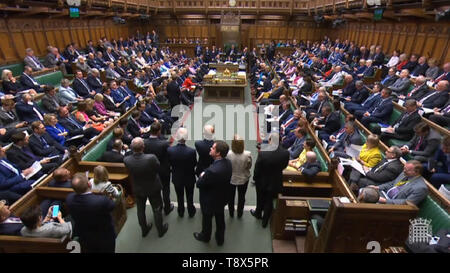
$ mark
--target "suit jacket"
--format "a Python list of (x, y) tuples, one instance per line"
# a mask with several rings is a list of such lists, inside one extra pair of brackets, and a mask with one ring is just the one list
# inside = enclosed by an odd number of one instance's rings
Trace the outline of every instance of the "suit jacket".
[(45, 58), (44, 61), (44, 66), (48, 68), (52, 68), (58, 66), (61, 62), (57, 59), (55, 55), (51, 53), (48, 53)]
[(178, 143), (177, 145), (168, 148), (168, 157), (172, 170), (172, 182), (176, 185), (194, 185), (196, 181), (195, 174), (195, 167), (197, 163), (197, 159), (195, 150), (183, 144)]
[(108, 250), (115, 242), (116, 233), (115, 235), (113, 220), (111, 213), (115, 207), (115, 203), (111, 199), (104, 195), (88, 194), (82, 194), (70, 193), (67, 197), (65, 202), (76, 225), (74, 225), (74, 235), (79, 236), (83, 252), (91, 250), (90, 249), (92, 245), (97, 249), (104, 245)]
[(160, 192), (162, 190), (162, 186), (161, 181), (159, 175), (160, 163), (158, 159), (155, 155), (150, 154), (136, 153), (132, 153), (134, 154), (125, 157), (124, 162), (132, 178), (133, 184), (134, 193), (139, 196), (146, 197), (153, 194)]
[(19, 80), (22, 86), (23, 86), (23, 90), (32, 89), (33, 89), (37, 92), (42, 94), (43, 90), (40, 86), (40, 85), (34, 78), (34, 77), (27, 75), (24, 73), (22, 73)]
[(27, 154), (21, 149), (18, 147), (14, 145), (12, 145), (6, 152), (8, 160), (9, 160), (15, 164), (21, 168), (19, 169), (24, 169), (28, 168), (36, 161), (42, 160), (41, 159), (41, 157), (37, 156), (34, 158)]
[(207, 168), (214, 162), (213, 158), (209, 155), (210, 149), (213, 145), (214, 144), (214, 140), (210, 140), (204, 139), (203, 140), (199, 140), (195, 142), (195, 148), (197, 152), (199, 157), (195, 172), (198, 177), (206, 168)]
[(58, 121), (60, 125), (64, 127), (69, 133), (69, 136), (74, 136), (84, 134), (83, 125), (79, 123), (76, 119), (71, 117), (72, 121), (72, 122), (67, 118), (58, 117)]
[(167, 97), (172, 108), (176, 105), (180, 104), (180, 97), (181, 93), (180, 88), (176, 82), (177, 81), (171, 81), (167, 86)]
[(97, 78), (92, 75), (88, 75), (86, 81), (88, 84), (91, 90), (95, 90), (98, 93), (102, 92), (103, 88), (102, 82), (101, 82), (100, 78)]
[(294, 142), (292, 145), (288, 150), (290, 155), (290, 159), (297, 159), (300, 154), (303, 150), (303, 145), (306, 138), (307, 137), (304, 137), (300, 138), (296, 137)]
[(414, 69), (415, 70), (411, 71), (411, 75), (415, 76), (424, 75), (425, 75), (425, 73), (428, 68), (428, 64), (426, 63), (422, 64), (421, 66), (421, 64), (417, 64)]
[(319, 124), (323, 124), (325, 125), (324, 128), (321, 129), (321, 131), (323, 131), (330, 135), (339, 130), (340, 128), (340, 121), (339, 114), (336, 112), (332, 112), (327, 117), (319, 122)]
[(40, 120), (39, 116), (36, 113), (33, 109), (36, 109), (40, 113), (42, 117), (44, 116), (44, 112), (35, 104), (31, 105), (27, 104), (22, 101), (19, 101), (16, 105), (16, 111), (18, 115), (20, 120), (26, 121), (30, 124), (34, 121)]
[(120, 78), (122, 76), (119, 73), (112, 69), (108, 67), (106, 70), (106, 78), (108, 79), (112, 79), (116, 80)]
[[(412, 94), (406, 99), (414, 99), (417, 101), (418, 101), (425, 97), (429, 91), (429, 89), (427, 85), (425, 83), (415, 90), (416, 88), (416, 87), (408, 94)], [(414, 91), (414, 93), (410, 93), (413, 91)]]
[(436, 107), (436, 108), (440, 108), (444, 106), (447, 102), (449, 97), (449, 94), (448, 94), (450, 90), (444, 90), (440, 92), (436, 92), (432, 95), (423, 101), (422, 105), (423, 107), (432, 109)]
[(61, 105), (63, 105), (63, 104), (59, 98), (59, 97), (55, 95), (55, 96), (52, 97), (46, 94), (41, 98), (42, 106), (46, 112), (51, 113), (56, 113)]
[(384, 86), (390, 86), (392, 85), (397, 81), (398, 77), (399, 76), (393, 75), (391, 78), (389, 75), (385, 77), (381, 82), (383, 85)]
[(282, 186), (282, 171), (287, 167), (289, 160), (289, 152), (284, 149), (279, 145), (276, 150), (272, 151), (261, 151), (258, 153), (258, 157), (256, 161), (254, 171), (253, 178), (255, 182), (255, 186), (264, 191), (270, 192), (274, 195), (281, 192)]
[(364, 87), (360, 89), (361, 90), (355, 89), (355, 91), (351, 97), (351, 102), (353, 102), (359, 104), (360, 104), (366, 100), (369, 95), (369, 94), (368, 90)]
[(405, 137), (406, 138), (410, 139), (413, 137), (414, 133), (414, 127), (421, 121), (421, 117), (417, 111), (414, 112), (408, 115), (407, 111), (403, 113), (402, 114), (396, 121), (393, 125), (394, 126), (392, 127), (397, 126), (395, 129), (395, 133)]
[(383, 183), (394, 180), (403, 170), (403, 166), (402, 162), (398, 159), (393, 160), (389, 162), (386, 158), (384, 158), (375, 166), (368, 172), (366, 174), (366, 178), (377, 184)]
[[(6, 235), (17, 236), (21, 236), (20, 230), (24, 227), (22, 223), (0, 223), (0, 235)], [(14, 217), (12, 214), (10, 217)]]
[(368, 112), (369, 112), (371, 117), (379, 118), (380, 119), (384, 121), (387, 121), (392, 113), (393, 109), (393, 105), (391, 97), (387, 99), (381, 99), (380, 103), (375, 107), (373, 109), (369, 109)]
[(352, 96), (355, 91), (356, 91), (355, 82), (355, 81), (350, 82), (352, 83), (347, 84), (347, 86), (342, 89), (342, 93), (343, 97)]
[[(409, 201), (416, 205), (419, 205), (421, 201), (425, 199), (428, 193), (428, 188), (422, 176), (419, 176), (414, 178), (409, 182), (405, 184), (401, 187), (397, 196), (393, 199), (387, 199), (386, 204), (404, 204)], [(393, 188), (395, 184), (405, 178), (405, 174), (402, 172), (397, 178), (389, 182), (383, 184), (379, 186), (379, 190), (388, 193), (389, 189)]]
[(168, 141), (157, 138), (150, 137), (150, 138), (144, 140), (145, 146), (144, 154), (154, 154), (158, 159), (160, 163), (159, 175), (162, 181), (170, 182), (170, 167), (169, 160), (168, 149), (170, 145)]
[(20, 123), (18, 116), (14, 108), (8, 113), (2, 108), (0, 108), (0, 120), (1, 126), (6, 128), (9, 129), (14, 129), (17, 124)]
[(363, 74), (363, 77), (373, 77), (375, 73), (374, 67), (372, 66), (368, 67), (366, 67), (366, 68), (362, 74)]
[(45, 147), (44, 145), (38, 137), (34, 134), (31, 135), (29, 139), (29, 146), (35, 155), (43, 157), (58, 155), (62, 155), (65, 151), (65, 147), (60, 144), (53, 139), (48, 133), (45, 133), (42, 135), (49, 146), (50, 147)]
[(123, 163), (124, 161), (124, 156), (120, 153), (116, 151), (112, 151), (105, 151), (98, 161), (103, 162)]
[(230, 161), (225, 158), (219, 160), (215, 160), (204, 172), (203, 176), (199, 177), (197, 184), (198, 189), (199, 187), (200, 200), (200, 204), (202, 212), (206, 214), (211, 214), (217, 212), (224, 212), (224, 207), (228, 202), (229, 199), (225, 193), (230, 191), (231, 186), (232, 166)]
[(127, 128), (130, 133), (133, 137), (137, 137), (142, 135), (140, 131), (140, 128), (136, 121), (130, 118), (128, 121), (127, 126)]
[(419, 143), (420, 139), (421, 138), (417, 135), (416, 135), (406, 144), (409, 148), (412, 155), (417, 155), (430, 158), (431, 156), (432, 158), (439, 147), (441, 140), (441, 135), (436, 131), (430, 128), (430, 132), (428, 136), (422, 140), (422, 142), (419, 146), (418, 150), (416, 152), (415, 149)]
[(316, 162), (311, 163), (307, 162), (302, 165), (301, 168), (303, 168), (302, 173), (304, 175), (307, 177), (313, 177), (318, 173), (321, 171), (321, 167), (320, 163), (316, 161)]
[(27, 56), (24, 58), (24, 62), (26, 66), (30, 66), (31, 67), (33, 71), (39, 71), (43, 69), (44, 67), (44, 65), (40, 62), (38, 58), (34, 56), (33, 57)]
[[(13, 187), (22, 182), (26, 181), (27, 180), (21, 176), (23, 175), (17, 175), (17, 174), (1, 164), (0, 165), (0, 190), (7, 190)], [(29, 185), (25, 184), (21, 184), (19, 188), (15, 187), (14, 192), (21, 193), (25, 192), (29, 189)], [(5, 158), (0, 159), (0, 160), (4, 160), (15, 168), (21, 173), (21, 168), (10, 161)]]

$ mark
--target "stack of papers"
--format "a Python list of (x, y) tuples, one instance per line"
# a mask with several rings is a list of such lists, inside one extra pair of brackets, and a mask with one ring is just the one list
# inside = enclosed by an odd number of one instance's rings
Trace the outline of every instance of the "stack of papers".
[(353, 158), (358, 158), (361, 150), (362, 150), (362, 146), (351, 144), (350, 146), (346, 147), (346, 154)]
[(35, 161), (30, 168), (32, 168), (32, 172), (25, 177), (26, 180), (28, 180), (32, 177), (38, 172), (42, 169), (42, 167), (39, 161)]
[(343, 166), (350, 166), (359, 172), (363, 175), (365, 176), (366, 172), (365, 172), (363, 167), (360, 163), (356, 161), (351, 159), (339, 158), (340, 162), (342, 165)]

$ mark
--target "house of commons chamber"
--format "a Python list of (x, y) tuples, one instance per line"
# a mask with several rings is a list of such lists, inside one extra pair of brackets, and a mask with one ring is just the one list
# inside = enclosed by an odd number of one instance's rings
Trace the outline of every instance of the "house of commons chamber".
[[(450, 2), (442, 0), (46, 0), (4, 0), (0, 5), (0, 253), (172, 253), (195, 255), (203, 253), (253, 255), (328, 253), (450, 253)], [(213, 260), (189, 260), (186, 267), (219, 267)], [(253, 258), (251, 266), (266, 266), (267, 258)]]

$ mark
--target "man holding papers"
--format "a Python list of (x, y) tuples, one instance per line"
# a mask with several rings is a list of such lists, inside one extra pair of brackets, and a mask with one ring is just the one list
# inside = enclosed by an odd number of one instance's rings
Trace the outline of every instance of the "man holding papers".
[(41, 167), (35, 178), (38, 178), (44, 174), (48, 174), (56, 168), (58, 164), (53, 162), (58, 161), (58, 158), (54, 158), (52, 164), (52, 158), (48, 157), (44, 157), (36, 156), (28, 146), (29, 137), (22, 132), (18, 132), (12, 136), (13, 145), (10, 147), (6, 153), (9, 160), (18, 166), (22, 169), (26, 169), (31, 167), (35, 162), (39, 162)]
[(351, 183), (351, 187), (354, 188), (356, 187), (361, 188), (365, 187), (369, 185), (376, 185), (390, 181), (394, 179), (402, 172), (403, 166), (402, 162), (399, 160), (402, 155), (401, 149), (395, 146), (392, 146), (386, 150), (385, 154), (385, 158), (382, 160), (368, 172), (365, 175), (365, 176), (356, 181), (348, 181)]

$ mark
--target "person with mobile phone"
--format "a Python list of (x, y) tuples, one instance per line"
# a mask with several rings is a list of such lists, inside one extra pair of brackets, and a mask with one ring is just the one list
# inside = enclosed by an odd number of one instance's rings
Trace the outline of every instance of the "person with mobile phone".
[(21, 235), (25, 237), (39, 237), (56, 238), (60, 238), (67, 235), (71, 237), (72, 231), (72, 226), (71, 222), (65, 222), (63, 218), (60, 210), (58, 205), (51, 206), (49, 209), (47, 214), (43, 220), (41, 209), (39, 205), (35, 205), (25, 210), (22, 214), (20, 218), (24, 226), (21, 230)]

